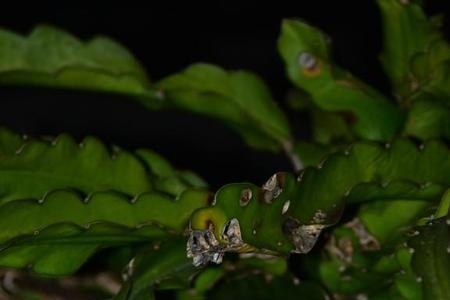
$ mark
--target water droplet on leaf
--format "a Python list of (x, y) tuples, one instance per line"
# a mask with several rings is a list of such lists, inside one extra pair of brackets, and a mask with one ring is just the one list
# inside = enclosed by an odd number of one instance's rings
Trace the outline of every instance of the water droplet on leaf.
[(18, 148), (15, 152), (16, 156), (17, 155), (21, 154), (25, 146), (25, 144), (24, 144)]
[(290, 200), (288, 200), (283, 204), (282, 211), (282, 215), (286, 214), (289, 209), (291, 201), (290, 203)]

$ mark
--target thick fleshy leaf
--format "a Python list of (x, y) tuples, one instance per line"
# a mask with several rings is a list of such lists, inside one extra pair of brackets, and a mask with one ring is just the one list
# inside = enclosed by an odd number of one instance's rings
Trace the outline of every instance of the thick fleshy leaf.
[(384, 201), (375, 202), (364, 204), (360, 209), (358, 215), (370, 234), (374, 236), (380, 245), (380, 247), (388, 248), (397, 245), (399, 237), (404, 237), (406, 232), (411, 229), (414, 223), (420, 218), (425, 216), (429, 211), (434, 203), (432, 201), (410, 200), (393, 200), (388, 202)]
[(354, 120), (352, 120), (350, 115), (340, 112), (334, 112), (323, 110), (316, 105), (308, 94), (300, 90), (296, 90), (294, 91), (290, 91), (287, 96), (287, 104), (292, 110), (303, 111), (307, 112), (311, 120), (312, 138), (315, 143), (327, 145), (337, 143), (350, 142), (355, 139), (352, 132), (351, 125)]
[(337, 145), (324, 145), (316, 143), (312, 143), (302, 141), (295, 143), (293, 151), (299, 158), (302, 162), (305, 167), (316, 167), (327, 158), (327, 156), (331, 154), (336, 152), (341, 151), (347, 147), (344, 145), (341, 146)]
[(156, 288), (160, 288), (162, 284), (163, 286), (165, 281), (172, 281), (173, 279), (184, 280), (189, 283), (189, 278), (193, 276), (197, 271), (193, 267), (185, 252), (186, 244), (185, 240), (174, 239), (161, 245), (154, 249), (138, 254), (130, 263), (128, 273), (129, 278), (118, 295), (113, 299), (120, 300), (128, 300), (147, 299), (148, 295)]
[(408, 300), (423, 300), (422, 293), (423, 295), (423, 289), (420, 280), (417, 280), (417, 277), (414, 273), (411, 264), (413, 254), (411, 250), (405, 247), (401, 247), (395, 254), (395, 256), (401, 267), (401, 271), (395, 275), (394, 280), (394, 289), (398, 291), (401, 296)]
[(314, 108), (311, 112), (313, 131), (313, 136), (315, 141), (319, 143), (326, 144), (331, 144), (335, 142), (350, 142), (353, 137), (350, 124), (355, 120), (346, 120), (346, 115), (344, 114), (340, 115), (329, 111), (322, 110), (318, 108)]
[(271, 94), (262, 80), (254, 74), (246, 71), (226, 71), (219, 67), (208, 64), (194, 64), (178, 74), (173, 75), (160, 81), (157, 85), (165, 94), (171, 106), (216, 118), (221, 120), (240, 133), (247, 143), (256, 147), (266, 149), (278, 149), (291, 140), (291, 134), (285, 116), (273, 100)]
[[(384, 38), (384, 49), (381, 58), (384, 68), (391, 79), (396, 92), (400, 96), (407, 96), (418, 89), (428, 85), (435, 86), (439, 90), (440, 86), (445, 87), (440, 80), (440, 73), (444, 72), (448, 74), (448, 68), (443, 68), (443, 61), (450, 59), (450, 48), (439, 31), (437, 19), (428, 19), (419, 4), (414, 1), (384, 0), (378, 0), (377, 2), (381, 12)], [(416, 71), (419, 69), (423, 70), (420, 72)]]
[(267, 277), (278, 276), (285, 276), (288, 272), (288, 264), (286, 259), (281, 257), (269, 256), (264, 255), (260, 256), (251, 254), (249, 255), (241, 254), (238, 260), (235, 259), (225, 260), (223, 264), (219, 266), (210, 266), (201, 271), (194, 279), (193, 288), (177, 292), (178, 299), (194, 300), (195, 299), (209, 299), (210, 291), (215, 289), (223, 282), (237, 279), (244, 280), (253, 274), (263, 275)]
[(0, 29), (0, 84), (32, 85), (81, 89), (129, 94), (139, 97), (158, 99), (157, 93), (151, 89), (146, 75), (139, 63), (126, 49), (116, 42), (106, 37), (97, 37), (85, 43), (71, 35), (59, 29), (49, 26), (42, 25), (35, 28), (29, 35), (25, 37), (4, 29)]
[(156, 227), (148, 226), (141, 229), (131, 229), (127, 227), (104, 222), (83, 227), (70, 223), (58, 223), (49, 226), (42, 230), (36, 230), (33, 234), (22, 236), (4, 244), (0, 251), (0, 266), (14, 268), (22, 268), (27, 267), (31, 269), (34, 273), (55, 276), (59, 276), (69, 274), (74, 272), (83, 264), (87, 261), (89, 257), (102, 248), (122, 245), (148, 242), (154, 239), (160, 239), (165, 238), (170, 234), (166, 231)]
[(408, 236), (406, 233), (412, 229), (416, 221), (427, 214), (434, 203), (430, 201), (405, 200), (373, 201), (362, 205), (354, 220), (338, 227), (334, 230), (325, 247), (325, 254), (320, 261), (315, 261), (320, 271), (321, 280), (331, 291), (348, 295), (356, 295), (360, 293), (372, 294), (382, 289), (392, 288), (402, 295), (414, 293), (417, 289), (417, 282), (409, 280), (413, 274), (403, 267), (410, 263), (404, 263), (402, 258), (394, 255), (397, 248), (407, 240)]
[(442, 103), (448, 106), (450, 105), (450, 54), (450, 45), (445, 41), (437, 41), (428, 46), (429, 50), (427, 52), (416, 55), (410, 64), (412, 64), (411, 68), (412, 76), (416, 81), (413, 86), (414, 92), (410, 98), (413, 101), (421, 96), (426, 95), (424, 96), (432, 95)]
[(404, 130), (405, 134), (411, 135), (419, 138), (423, 140), (435, 138), (441, 138), (450, 139), (450, 106), (442, 103), (432, 97), (429, 93), (426, 97), (422, 96), (422, 100), (417, 99), (411, 104), (411, 108), (408, 112), (408, 116)]
[(2, 229), (0, 236), (0, 265), (18, 268), (22, 268), (31, 265), (34, 272), (50, 275), (59, 275), (74, 272), (90, 256), (97, 250), (103, 247), (135, 243), (163, 239), (175, 234), (181, 235), (186, 228), (189, 218), (193, 211), (206, 205), (209, 193), (199, 190), (185, 190), (176, 201), (166, 195), (155, 193), (147, 193), (131, 200), (121, 194), (110, 192), (99, 192), (84, 200), (73, 192), (61, 190), (49, 193), (43, 200), (19, 200), (11, 201), (1, 206), (0, 213), (0, 225)]
[(423, 300), (422, 294), (422, 290), (417, 282), (417, 277), (412, 274), (399, 274), (395, 275), (395, 288), (398, 292), (399, 296), (391, 299), (395, 299), (418, 300)]
[[(356, 296), (363, 293), (372, 294), (378, 292), (381, 288), (385, 289), (388, 285), (390, 280), (389, 274), (376, 273), (371, 268), (360, 268), (351, 266), (347, 266), (337, 259), (331, 260), (323, 260), (320, 264), (318, 271), (323, 283), (327, 288), (329, 290), (337, 294), (345, 295), (351, 299), (351, 295)], [(359, 254), (359, 258), (364, 258), (364, 255)], [(340, 270), (339, 272), (335, 270)]]
[[(386, 147), (371, 143), (356, 143), (345, 151), (330, 155), (316, 168), (310, 167), (305, 169), (296, 180), (292, 175), (285, 173), (277, 173), (260, 188), (249, 183), (231, 184), (223, 187), (215, 194), (215, 205), (195, 212), (191, 219), (192, 233), (191, 254), (194, 258), (194, 262), (211, 261), (219, 262), (218, 257), (206, 253), (222, 254), (227, 251), (258, 252), (285, 254), (294, 251), (305, 253), (313, 247), (322, 229), (336, 223), (339, 219), (345, 203), (360, 203), (398, 200), (433, 201), (441, 195), (450, 184), (450, 152), (446, 145), (432, 141), (419, 148), (408, 140), (398, 140)], [(380, 225), (380, 233), (386, 228), (390, 228), (382, 238), (388, 240), (391, 234), (398, 235), (399, 228), (422, 212), (424, 207), (419, 201), (404, 205), (412, 213), (405, 216), (405, 220), (400, 218), (391, 224), (372, 224), (374, 229)], [(202, 243), (195, 241), (201, 232), (212, 244), (207, 250)], [(392, 210), (387, 210), (388, 215), (395, 214)], [(401, 205), (393, 202), (385, 205)], [(376, 206), (370, 209), (377, 210)]]
[(226, 299), (253, 299), (257, 300), (280, 299), (297, 299), (320, 300), (328, 299), (324, 291), (317, 285), (311, 282), (299, 282), (289, 276), (275, 277), (267, 281), (263, 276), (250, 276), (248, 277), (229, 281), (222, 284), (210, 291), (207, 295), (207, 299), (217, 300)]
[(449, 214), (450, 210), (450, 189), (448, 190), (447, 190), (443, 196), (439, 205), (437, 209), (436, 210), (434, 217), (439, 218), (444, 217)]
[(139, 158), (143, 161), (150, 170), (152, 175), (151, 180), (153, 188), (159, 191), (167, 193), (176, 196), (189, 187), (203, 188), (207, 188), (207, 184), (204, 180), (194, 173), (189, 171), (183, 170), (184, 171), (177, 170), (164, 158), (156, 152), (146, 149), (139, 149), (136, 153)]
[[(414, 270), (417, 275), (420, 282), (422, 282), (423, 292), (423, 299), (429, 300), (433, 299), (442, 300), (450, 298), (450, 210), (446, 215), (436, 219), (431, 219), (428, 224), (417, 227), (418, 234), (407, 243), (413, 249), (414, 253), (412, 260), (412, 265)], [(450, 193), (446, 193), (442, 201), (447, 203), (450, 197)]]
[[(326, 258), (316, 262), (320, 269), (321, 279), (328, 288), (335, 292), (353, 295), (360, 293), (369, 293), (374, 290), (385, 289), (389, 286), (396, 293), (407, 299), (414, 300), (422, 299), (421, 279), (416, 277), (411, 268), (411, 254), (416, 253), (415, 249), (403, 247), (412, 235), (415, 241), (422, 233), (418, 230), (413, 230), (417, 221), (431, 213), (437, 205), (436, 201), (421, 201), (411, 200), (396, 200), (371, 202), (363, 204), (359, 210), (354, 220), (336, 228), (325, 246)], [(439, 211), (445, 211), (445, 203)], [(428, 247), (421, 242), (421, 246)], [(448, 194), (443, 199), (447, 198)]]
[(218, 281), (224, 277), (226, 271), (222, 268), (218, 267), (219, 268), (208, 268), (198, 275), (195, 281), (195, 293), (201, 294), (206, 292), (211, 289), (216, 285)]
[(193, 172), (176, 170), (160, 155), (150, 150), (144, 149), (137, 151), (136, 155), (115, 147), (110, 151), (96, 138), (88, 137), (78, 144), (69, 136), (64, 134), (55, 138), (50, 142), (44, 140), (24, 138), (5, 129), (0, 129), (0, 203), (18, 199), (43, 197), (48, 190), (63, 188), (71, 188), (85, 194), (89, 194), (95, 191), (113, 190), (133, 196), (151, 190), (156, 190), (176, 196), (189, 187), (207, 188), (207, 184)]
[(78, 145), (69, 135), (60, 135), (51, 142), (32, 139), (23, 140), (19, 136), (4, 129), (0, 129), (0, 204), (14, 199), (37, 198), (44, 197), (47, 191), (60, 188), (72, 188), (87, 194), (96, 191), (113, 189), (130, 195), (135, 195), (152, 189), (150, 177), (142, 163), (131, 154), (125, 151), (119, 151), (111, 154), (100, 141), (92, 137), (88, 137)]
[(288, 76), (294, 85), (310, 94), (315, 104), (323, 110), (344, 113), (351, 122), (356, 135), (365, 139), (385, 141), (391, 139), (399, 130), (403, 122), (403, 114), (379, 92), (359, 80), (346, 71), (342, 70), (331, 61), (328, 38), (319, 30), (305, 23), (294, 20), (284, 20), (282, 24), (281, 35), (278, 42), (279, 51), (285, 63)]
[(196, 64), (179, 73), (162, 80), (157, 84), (151, 84), (139, 63), (125, 48), (105, 37), (98, 37), (84, 43), (64, 31), (48, 26), (38, 26), (27, 38), (0, 28), (0, 84), (17, 84), (82, 89), (126, 94), (131, 96), (149, 108), (176, 108), (201, 114), (221, 120), (240, 134), (248, 144), (262, 149), (277, 150), (290, 145), (291, 133), (285, 117), (274, 101), (264, 82), (255, 74), (245, 71), (228, 72), (218, 67), (206, 64)]
[[(345, 224), (335, 229), (324, 248), (325, 251), (319, 256), (312, 257), (313, 263), (309, 262), (314, 267), (309, 272), (318, 270), (320, 280), (331, 292), (351, 298), (361, 295), (365, 295), (370, 299), (378, 297), (377, 295), (381, 290), (385, 291), (392, 288), (393, 278), (401, 272), (401, 267), (392, 251), (384, 249), (380, 249), (380, 244), (377, 240), (359, 220), (360, 219), (356, 219), (351, 222)], [(387, 297), (379, 299), (398, 299)], [(398, 294), (397, 290), (393, 292)]]

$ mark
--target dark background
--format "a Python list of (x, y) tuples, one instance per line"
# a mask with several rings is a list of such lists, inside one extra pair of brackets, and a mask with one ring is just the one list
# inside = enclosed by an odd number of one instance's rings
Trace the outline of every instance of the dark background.
[[(108, 4), (90, 1), (88, 5), (69, 5), (67, 1), (30, 3), (25, 2), (3, 3), (0, 13), (0, 26), (26, 34), (36, 23), (46, 23), (58, 26), (84, 39), (100, 34), (111, 36), (129, 48), (143, 64), (152, 78), (158, 79), (177, 71), (194, 62), (203, 61), (217, 64), (227, 68), (244, 68), (257, 72), (268, 82), (276, 99), (283, 107), (283, 98), (290, 85), (284, 74), (283, 66), (276, 50), (276, 42), (282, 17), (299, 17), (321, 28), (330, 35), (334, 43), (334, 52), (336, 61), (364, 80), (370, 82), (385, 93), (389, 93), (389, 86), (377, 61), (377, 56), (381, 50), (380, 18), (373, 0), (335, 1), (326, 0), (304, 1), (220, 1), (203, 3), (196, 1), (122, 1)], [(42, 134), (55, 134), (67, 132), (79, 139), (86, 135), (96, 135), (105, 141), (131, 149), (146, 147), (157, 150), (178, 167), (195, 170), (216, 188), (225, 183), (237, 181), (252, 181), (259, 184), (277, 170), (290, 170), (290, 164), (283, 156), (253, 151), (245, 146), (236, 134), (221, 124), (207, 118), (173, 111), (157, 112), (149, 111), (128, 98), (114, 95), (45, 89), (0, 87), (0, 126), (5, 126), (21, 133)], [(288, 113), (297, 136), (308, 138), (307, 116), (296, 113)], [(445, 12), (444, 0), (429, 0), (426, 9), (429, 13)], [(448, 36), (450, 23), (446, 21), (443, 27)]]

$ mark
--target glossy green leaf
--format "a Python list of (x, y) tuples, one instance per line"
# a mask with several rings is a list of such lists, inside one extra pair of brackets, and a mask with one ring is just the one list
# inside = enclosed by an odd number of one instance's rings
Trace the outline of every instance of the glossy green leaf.
[[(432, 201), (441, 195), (450, 184), (450, 153), (447, 146), (433, 140), (420, 148), (408, 140), (398, 140), (386, 148), (373, 143), (357, 143), (343, 153), (332, 154), (316, 168), (310, 167), (305, 169), (297, 180), (291, 175), (284, 173), (277, 173), (260, 188), (254, 185), (245, 183), (225, 185), (215, 194), (215, 206), (196, 211), (191, 219), (191, 225), (194, 230), (192, 243), (194, 262), (215, 259), (205, 256), (205, 252), (220, 253), (228, 251), (253, 252), (257, 251), (284, 254), (294, 251), (304, 253), (309, 251), (323, 228), (336, 223), (339, 219), (345, 203), (359, 203), (407, 199), (411, 200)], [(372, 224), (373, 228), (380, 226), (380, 232), (391, 225), (394, 232), (403, 224), (421, 212), (426, 205), (419, 202), (413, 202), (405, 205), (412, 215), (406, 214), (404, 221), (400, 218), (391, 224)], [(196, 232), (210, 232), (218, 240), (208, 237), (216, 245), (207, 251), (195, 242)], [(227, 235), (232, 219), (235, 219), (231, 236)], [(401, 203), (385, 204), (394, 207)], [(389, 239), (390, 230), (383, 239)], [(396, 213), (389, 209), (389, 215)], [(234, 234), (237, 229), (240, 236)]]
[(111, 192), (99, 192), (84, 200), (73, 192), (61, 190), (49, 193), (43, 200), (19, 200), (11, 201), (1, 206), (0, 213), (0, 225), (2, 229), (0, 236), (0, 265), (10, 267), (21, 268), (31, 265), (34, 272), (49, 275), (60, 275), (74, 272), (90, 256), (100, 248), (105, 247), (164, 239), (169, 236), (183, 233), (193, 211), (206, 205), (209, 193), (198, 190), (187, 190), (175, 201), (170, 197), (156, 193), (147, 193), (131, 200), (123, 195)]
[(288, 271), (288, 264), (285, 258), (264, 255), (260, 256), (251, 254), (249, 255), (240, 255), (238, 260), (234, 259), (225, 260), (222, 265), (214, 267), (210, 266), (201, 271), (196, 277), (193, 284), (193, 288), (179, 292), (178, 293), (178, 299), (207, 299), (210, 290), (214, 290), (223, 282), (238, 279), (245, 280), (252, 274), (260, 274), (268, 277), (277, 276), (284, 276)]
[(201, 293), (207, 292), (208, 290), (212, 289), (215, 284), (224, 276), (225, 272), (226, 271), (222, 268), (207, 268), (207, 269), (197, 276), (197, 277), (195, 281), (195, 288), (196, 292)]
[[(154, 292), (152, 288), (148, 288), (144, 290), (143, 290), (137, 295), (135, 295), (133, 299), (136, 300), (154, 300), (155, 298)], [(131, 292), (131, 285), (127, 284), (123, 286), (118, 295), (117, 295), (112, 299), (117, 300), (125, 300), (130, 299), (129, 295)]]
[(284, 20), (282, 24), (281, 35), (278, 42), (279, 51), (285, 63), (288, 76), (294, 85), (310, 94), (315, 104), (322, 109), (328, 111), (345, 113), (352, 122), (355, 134), (365, 139), (385, 141), (391, 139), (399, 131), (404, 118), (401, 112), (380, 93), (362, 82), (349, 73), (336, 66), (330, 57), (329, 40), (321, 31), (305, 23), (294, 20)]
[[(412, 271), (404, 266), (409, 266), (409, 261), (405, 262), (403, 257), (394, 254), (397, 248), (407, 240), (407, 232), (411, 230), (417, 220), (427, 214), (432, 206), (432, 202), (412, 200), (395, 200), (391, 201), (380, 201), (363, 204), (353, 221), (335, 228), (325, 247), (325, 253), (320, 260), (316, 262), (320, 271), (321, 280), (333, 292), (349, 295), (356, 295), (360, 293), (372, 294), (382, 289), (392, 288), (394, 294), (408, 295), (407, 299), (417, 299), (413, 297), (420, 288), (415, 280), (411, 281)], [(410, 253), (407, 249), (405, 254), (410, 257)]]
[(415, 275), (410, 273), (400, 273), (395, 275), (395, 287), (399, 292), (402, 297), (407, 300), (423, 300), (422, 294), (422, 290), (419, 284)]
[(194, 64), (178, 74), (172, 75), (157, 83), (158, 87), (164, 91), (171, 106), (201, 114), (221, 120), (241, 134), (248, 144), (265, 149), (278, 149), (291, 139), (291, 134), (285, 116), (273, 100), (269, 90), (261, 79), (252, 73), (245, 71), (226, 71), (218, 67), (208, 64)]
[(316, 108), (312, 110), (311, 116), (312, 118), (313, 134), (314, 140), (319, 143), (330, 144), (337, 141), (340, 142), (348, 142), (352, 140), (353, 136), (351, 129), (351, 123), (355, 120), (352, 120), (350, 115), (347, 115), (350, 119), (348, 120), (345, 119), (346, 115), (343, 113), (342, 115), (319, 109), (320, 108)]
[(316, 143), (312, 143), (301, 141), (294, 144), (293, 152), (300, 158), (302, 162), (305, 167), (313, 167), (317, 166), (326, 159), (328, 155), (334, 153), (346, 148), (345, 146), (336, 146), (324, 145)]
[[(381, 12), (384, 38), (384, 49), (381, 58), (384, 68), (389, 76), (397, 93), (400, 96), (405, 96), (415, 91), (425, 85), (429, 85), (431, 80), (436, 82), (430, 84), (440, 89), (440, 85), (445, 88), (440, 81), (441, 72), (445, 72), (448, 77), (448, 67), (444, 68), (443, 61), (450, 59), (450, 47), (444, 40), (434, 19), (427, 18), (420, 5), (412, 1), (386, 0), (378, 0), (377, 2)], [(418, 68), (423, 71), (417, 72)]]
[(139, 149), (136, 153), (142, 160), (150, 170), (152, 174), (151, 179), (154, 189), (177, 196), (188, 187), (207, 188), (207, 185), (205, 181), (193, 172), (176, 170), (168, 161), (156, 152), (146, 149)]
[(419, 138), (423, 140), (435, 138), (443, 138), (450, 139), (450, 107), (434, 99), (433, 100), (428, 98), (428, 100), (423, 99), (423, 100), (418, 99), (413, 102), (409, 111), (404, 131), (405, 133)]
[(100, 141), (92, 137), (88, 137), (78, 145), (69, 135), (61, 135), (54, 139), (51, 143), (33, 139), (22, 140), (19, 136), (1, 128), (0, 133), (0, 204), (14, 199), (37, 198), (43, 197), (48, 190), (62, 188), (72, 188), (87, 194), (95, 191), (112, 189), (132, 196), (152, 189), (150, 178), (143, 164), (131, 154), (125, 151), (119, 151), (111, 154)]
[[(428, 224), (417, 227), (418, 234), (409, 241), (408, 245), (413, 249), (414, 253), (411, 261), (414, 270), (418, 277), (418, 281), (422, 282), (423, 292), (423, 299), (429, 300), (433, 299), (442, 300), (450, 298), (450, 210), (446, 215), (439, 218), (430, 220)], [(447, 202), (450, 194), (447, 193), (442, 201)]]
[(394, 275), (394, 283), (392, 288), (397, 291), (404, 298), (408, 300), (422, 300), (422, 289), (421, 284), (412, 270), (411, 261), (413, 253), (410, 249), (404, 247), (405, 243), (396, 251), (395, 256), (397, 261), (400, 267), (400, 271)]
[(5, 29), (0, 29), (0, 84), (32, 85), (91, 90), (126, 94), (130, 94), (135, 96), (156, 99), (158, 94), (151, 89), (146, 75), (139, 63), (123, 46), (108, 38), (100, 36), (87, 42), (83, 42), (66, 32), (51, 26), (42, 25), (37, 27), (27, 36), (22, 36)]
[(313, 141), (320, 144), (327, 144), (347, 142), (351, 142), (354, 138), (350, 125), (354, 120), (351, 119), (351, 115), (340, 112), (332, 112), (321, 109), (316, 105), (308, 94), (299, 90), (288, 93), (287, 102), (291, 109), (301, 111), (306, 111), (311, 119), (312, 134)]
[(352, 295), (373, 290), (384, 289), (388, 286), (397, 294), (407, 299), (416, 300), (421, 299), (422, 290), (420, 286), (420, 282), (413, 273), (410, 266), (413, 250), (403, 247), (410, 235), (420, 235), (419, 231), (413, 231), (414, 224), (422, 217), (429, 215), (436, 203), (431, 201), (401, 200), (396, 200), (370, 202), (362, 205), (353, 221), (339, 226), (333, 231), (333, 235), (325, 247), (327, 255), (325, 259), (317, 262), (321, 273), (321, 279), (328, 288), (333, 291)]
[(74, 272), (91, 257), (94, 253), (103, 248), (128, 244), (133, 244), (147, 242), (153, 239), (157, 238), (161, 239), (167, 237), (168, 233), (162, 229), (149, 227), (142, 230), (131, 230), (130, 228), (108, 223), (102, 223), (90, 225), (83, 227), (69, 223), (59, 223), (49, 226), (42, 230), (37, 230), (30, 235), (18, 237), (11, 241), (4, 243), (0, 251), (0, 265), (5, 267), (16, 268), (30, 268), (34, 273), (53, 276), (59, 276), (69, 274)]
[(36, 139), (24, 138), (5, 129), (0, 129), (0, 204), (16, 199), (43, 197), (48, 190), (60, 188), (71, 188), (86, 194), (103, 190), (113, 190), (133, 196), (151, 190), (156, 190), (176, 196), (189, 187), (207, 188), (207, 184), (199, 177), (194, 172), (175, 170), (167, 160), (160, 155), (150, 150), (144, 149), (137, 151), (137, 156), (116, 147), (112, 150), (108, 150), (100, 141), (92, 137), (88, 137), (78, 144), (69, 136), (64, 134), (55, 138), (50, 142)]
[(181, 290), (177, 291), (176, 296), (176, 300), (206, 300), (204, 296), (195, 292), (196, 291), (191, 289), (187, 289), (185, 290)]
[(150, 84), (146, 75), (139, 63), (126, 49), (106, 37), (97, 37), (85, 44), (64, 31), (48, 26), (38, 26), (27, 38), (0, 28), (0, 84), (17, 84), (81, 89), (120, 93), (133, 96), (143, 104), (150, 108), (175, 108), (198, 113), (221, 120), (240, 134), (248, 144), (262, 149), (277, 150), (287, 146), (291, 138), (290, 130), (285, 117), (274, 101), (264, 82), (255, 74), (245, 71), (236, 71), (228, 72), (218, 67), (206, 64), (193, 65), (182, 72), (168, 77), (155, 84)]
[(445, 217), (450, 211), (450, 189), (448, 190), (447, 190), (443, 196), (439, 205), (437, 209), (436, 210), (435, 215), (434, 217), (438, 218)]
[(370, 240), (370, 232), (366, 236), (365, 228), (361, 226), (357, 219), (338, 227), (333, 230), (332, 235), (328, 240), (323, 252), (320, 257), (314, 257), (314, 269), (317, 269), (321, 280), (326, 287), (332, 292), (347, 295), (356, 295), (360, 293), (372, 294), (389, 285), (392, 275), (399, 271), (398, 264), (393, 256), (382, 256), (386, 254), (378, 251), (377, 250), (377, 244)]
[(129, 300), (144, 299), (152, 290), (161, 286), (165, 280), (169, 280), (175, 277), (185, 277), (186, 282), (196, 271), (193, 267), (191, 261), (186, 257), (185, 246), (186, 248), (185, 240), (174, 239), (170, 241), (162, 244), (158, 249), (154, 249), (146, 253), (142, 252), (136, 256), (130, 264), (129, 277), (127, 281), (119, 294), (115, 299), (120, 300)]
[(247, 272), (259, 273), (263, 273), (268, 275), (281, 276), (287, 273), (289, 269), (288, 262), (285, 258), (276, 256), (255, 256), (252, 254), (248, 255), (248, 258), (245, 254), (241, 254), (240, 258), (237, 262), (231, 263), (227, 266), (227, 262), (224, 262), (224, 269), (229, 270), (227, 271), (232, 272), (237, 276), (239, 276), (243, 273)]
[(405, 235), (407, 231), (411, 229), (416, 220), (426, 215), (433, 204), (431, 201), (407, 200), (394, 200), (387, 202), (376, 202), (364, 204), (360, 209), (358, 215), (362, 223), (366, 226), (368, 231), (375, 237), (382, 247), (387, 247), (397, 244), (399, 238)]
[(311, 282), (298, 282), (288, 276), (277, 276), (267, 280), (260, 276), (252, 276), (250, 277), (242, 278), (225, 282), (207, 294), (207, 299), (215, 300), (228, 299), (255, 299), (259, 300), (274, 299), (294, 299), (305, 298), (309, 300), (323, 300), (327, 299), (325, 292), (317, 285)]
[(294, 147), (294, 153), (299, 157), (300, 157), (305, 167), (315, 166), (319, 165), (326, 156), (330, 154), (329, 148), (324, 145), (316, 144), (305, 142), (297, 142)]
[(412, 61), (411, 66), (412, 77), (416, 81), (413, 86), (414, 90), (414, 94), (411, 95), (411, 102), (423, 95), (432, 95), (440, 100), (440, 102), (449, 106), (450, 104), (450, 72), (450, 45), (444, 41), (438, 41), (431, 44), (427, 52), (416, 55)]
[[(333, 261), (325, 261), (321, 264), (320, 275), (328, 280), (324, 282), (325, 286), (330, 290), (347, 296), (352, 295), (356, 296), (360, 294), (364, 291), (368, 293), (376, 293), (380, 288), (386, 288), (383, 286), (387, 286), (387, 282), (390, 278), (386, 277), (381, 274), (371, 273), (371, 270), (362, 273), (361, 270), (355, 269), (346, 270), (341, 272), (336, 272), (337, 269), (342, 268), (341, 264)], [(382, 284), (378, 284), (381, 280)]]
[[(428, 19), (415, 1), (378, 0), (383, 19), (385, 45), (382, 60), (402, 107), (398, 109), (383, 95), (333, 63), (328, 38), (317, 29), (302, 22), (289, 20), (283, 22), (279, 46), (290, 80), (312, 101), (308, 106), (296, 101), (297, 107), (308, 109), (311, 117), (314, 143), (300, 142), (295, 144), (286, 119), (260, 78), (246, 71), (229, 71), (207, 64), (195, 64), (152, 85), (136, 60), (122, 47), (103, 37), (84, 43), (61, 31), (47, 26), (38, 27), (27, 38), (0, 29), (0, 84), (13, 84), (85, 89), (130, 95), (150, 108), (171, 108), (184, 110), (220, 120), (239, 133), (247, 143), (259, 149), (286, 151), (301, 158), (307, 167), (299, 174), (277, 173), (261, 187), (248, 183), (235, 183), (224, 186), (211, 198), (202, 179), (190, 171), (179, 171), (157, 153), (142, 149), (133, 154), (115, 149), (109, 151), (95, 139), (87, 138), (80, 146), (64, 134), (51, 142), (23, 138), (0, 129), (0, 266), (19, 268), (30, 267), (36, 274), (61, 275), (74, 272), (100, 248), (126, 246), (130, 255), (139, 248), (126, 273), (127, 279), (116, 300), (157, 299), (161, 289), (181, 289), (178, 299), (266, 299), (283, 298), (328, 299), (315, 284), (301, 282), (285, 274), (288, 267), (286, 256), (293, 252), (301, 253), (302, 267), (298, 271), (323, 284), (333, 297), (343, 299), (409, 300), (450, 298), (450, 255), (449, 209), (450, 163), (450, 150), (444, 142), (429, 141), (419, 146), (409, 140), (400, 139), (384, 146), (361, 141), (348, 147), (341, 145), (358, 137), (364, 140), (391, 141), (398, 135), (411, 136), (420, 140), (449, 139), (450, 47), (438, 31), (436, 19)], [(222, 261), (225, 252), (240, 252), (227, 257), (221, 266), (201, 271), (193, 265)], [(430, 215), (443, 193), (443, 199), (432, 218), (422, 219), (416, 232), (410, 230), (419, 218)], [(333, 224), (318, 246), (311, 252), (321, 232)], [(344, 206), (350, 207), (339, 225)], [(189, 231), (186, 256), (186, 239), (180, 236)]]

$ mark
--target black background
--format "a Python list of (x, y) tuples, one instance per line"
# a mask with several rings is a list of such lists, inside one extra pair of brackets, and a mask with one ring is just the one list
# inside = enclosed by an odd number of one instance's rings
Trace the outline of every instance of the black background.
[[(171, 2), (153, 1), (125, 1), (106, 3), (92, 1), (88, 4), (70, 4), (66, 1), (30, 3), (24, 2), (3, 2), (0, 12), (0, 26), (26, 34), (39, 22), (58, 26), (84, 39), (100, 34), (111, 36), (129, 48), (143, 64), (152, 78), (158, 79), (177, 71), (194, 62), (203, 61), (217, 64), (227, 68), (245, 68), (259, 73), (269, 85), (277, 101), (283, 106), (283, 98), (290, 85), (284, 74), (283, 66), (276, 50), (276, 42), (282, 17), (299, 17), (321, 28), (332, 37), (336, 61), (364, 80), (371, 83), (385, 93), (389, 93), (389, 86), (378, 63), (377, 57), (381, 50), (380, 18), (373, 0), (335, 1), (326, 0), (304, 1), (221, 1), (203, 3), (196, 1)], [(283, 156), (253, 151), (245, 146), (236, 134), (221, 124), (207, 118), (173, 111), (157, 112), (148, 111), (128, 98), (114, 95), (30, 88), (0, 87), (0, 126), (5, 126), (22, 133), (43, 134), (57, 134), (65, 131), (80, 139), (86, 135), (96, 135), (106, 142), (120, 145), (129, 149), (144, 147), (155, 149), (166, 157), (178, 167), (195, 170), (216, 188), (225, 183), (239, 181), (252, 181), (259, 184), (277, 170), (290, 170), (290, 164)], [(298, 137), (308, 138), (307, 116), (296, 113), (288, 113), (290, 120)], [(446, 0), (429, 0), (426, 7), (428, 13), (444, 12)], [(443, 27), (448, 36), (450, 23), (446, 21)]]

